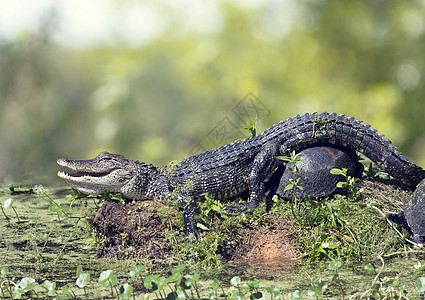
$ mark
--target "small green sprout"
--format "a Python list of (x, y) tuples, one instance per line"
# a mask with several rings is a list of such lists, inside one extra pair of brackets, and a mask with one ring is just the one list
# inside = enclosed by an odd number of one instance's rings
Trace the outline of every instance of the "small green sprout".
[(360, 180), (357, 178), (347, 175), (347, 169), (345, 168), (342, 169), (334, 168), (330, 170), (330, 173), (334, 175), (340, 175), (344, 176), (346, 180), (337, 183), (337, 187), (340, 188), (348, 188), (350, 193), (354, 196), (355, 195), (356, 195), (358, 191), (356, 182)]
[(289, 157), (287, 156), (277, 156), (276, 158), (280, 160), (288, 162), (287, 166), (291, 172), (292, 173), (296, 175), (296, 179), (290, 179), (290, 184), (287, 185), (284, 190), (287, 191), (287, 190), (291, 190), (293, 191), (292, 196), (292, 198), (291, 203), (292, 201), (291, 210), (294, 217), (295, 218), (297, 218), (294, 208), (295, 204), (296, 196), (296, 190), (298, 189), (302, 191), (303, 187), (299, 183), (301, 179), (305, 179), (299, 172), (298, 164), (299, 165), (305, 165), (301, 158), (304, 155), (301, 153), (297, 153), (293, 150)]
[(2, 212), (7, 220), (10, 218), (6, 215), (5, 210), (7, 210), (11, 208), (14, 212), (18, 220), (19, 223), (20, 221), (18, 214), (13, 206), (14, 200), (13, 198), (8, 198), (3, 204), (1, 207)]

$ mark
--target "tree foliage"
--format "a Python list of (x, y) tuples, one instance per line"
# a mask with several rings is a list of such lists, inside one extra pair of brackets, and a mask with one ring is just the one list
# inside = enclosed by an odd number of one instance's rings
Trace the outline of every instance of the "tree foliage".
[(129, 157), (162, 165), (171, 160), (182, 159), (226, 117), (237, 127), (243, 127), (249, 120), (240, 121), (231, 110), (250, 92), (270, 110), (270, 114), (258, 119), (259, 132), (287, 117), (314, 111), (334, 111), (351, 115), (373, 125), (388, 137), (414, 162), (425, 165), (424, 91), (425, 37), (424, 4), (420, 1), (398, 1), (384, 0), (354, 1), (322, 0), (318, 1), (296, 1), (291, 5), (284, 5), (278, 1), (265, 1), (260, 5), (252, 7), (231, 1), (222, 1), (219, 5), (221, 20), (215, 31), (204, 33), (180, 28), (178, 14), (163, 17), (170, 20), (164, 32), (150, 43), (139, 46), (130, 46), (125, 44), (99, 45), (82, 49), (61, 47), (52, 42), (51, 35), (55, 28), (24, 35), (17, 40), (0, 42), (0, 91), (2, 107), (0, 114), (0, 178), (28, 174), (55, 174), (57, 157), (88, 158), (103, 150), (122, 153)]

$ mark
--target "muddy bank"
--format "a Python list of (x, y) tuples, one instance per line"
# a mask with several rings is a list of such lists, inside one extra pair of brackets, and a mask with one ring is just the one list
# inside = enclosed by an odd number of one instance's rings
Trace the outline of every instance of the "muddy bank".
[[(93, 227), (101, 241), (101, 245), (98, 250), (98, 257), (112, 257), (118, 259), (138, 259), (155, 263), (162, 261), (175, 259), (176, 245), (189, 243), (183, 231), (183, 209), (173, 209), (160, 202), (148, 201), (127, 203), (105, 201), (92, 220)], [(261, 262), (262, 267), (268, 266), (272, 268), (278, 264), (290, 264), (301, 256), (297, 234), (293, 232), (296, 221), (288, 213), (284, 215), (263, 210), (264, 214), (259, 216), (261, 220), (258, 224), (251, 224), (248, 218), (240, 223), (222, 226), (225, 218), (214, 216), (210, 226), (217, 229), (218, 233), (223, 235), (220, 245), (216, 251), (224, 261), (237, 261), (244, 260), (252, 262)], [(358, 188), (361, 192), (363, 200), (357, 199), (353, 202), (340, 205), (347, 218), (352, 223), (350, 233), (357, 231), (361, 234), (365, 221), (361, 220), (355, 221), (366, 213), (359, 213), (361, 209), (366, 209), (367, 214), (375, 214), (374, 222), (379, 222), (383, 232), (391, 231), (383, 218), (373, 208), (368, 209), (364, 203), (380, 201), (382, 210), (387, 212), (401, 209), (402, 201), (407, 197), (406, 193), (395, 187), (375, 180), (364, 180), (359, 183)], [(342, 233), (340, 234), (334, 229), (323, 228), (323, 233), (336, 243), (345, 242), (353, 243), (355, 238)], [(209, 238), (206, 230), (199, 230), (204, 239)], [(301, 204), (302, 209), (312, 209)]]
[[(173, 248), (168, 239), (170, 231), (180, 231), (177, 225), (182, 223), (182, 212), (174, 210), (159, 202), (148, 201), (124, 204), (117, 202), (104, 202), (93, 219), (93, 225), (103, 244), (97, 254), (101, 257), (114, 257), (119, 259), (132, 258), (141, 258), (148, 259), (153, 262), (173, 257)], [(289, 220), (269, 213), (266, 217), (271, 226), (253, 226), (249, 224), (244, 224), (240, 227), (236, 227), (232, 235), (224, 238), (223, 245), (219, 249), (220, 254), (224, 260), (235, 260), (248, 259), (273, 264), (278, 260), (292, 260), (298, 257), (297, 244), (295, 239), (291, 232)], [(177, 238), (183, 243), (187, 243), (187, 237), (183, 234)], [(218, 217), (214, 222), (218, 226), (221, 221)]]

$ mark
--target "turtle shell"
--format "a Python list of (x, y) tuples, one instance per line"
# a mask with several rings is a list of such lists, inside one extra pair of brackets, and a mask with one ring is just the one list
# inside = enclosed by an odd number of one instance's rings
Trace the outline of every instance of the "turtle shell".
[(403, 206), (403, 210), (405, 219), (409, 227), (413, 234), (413, 240), (417, 243), (425, 245), (425, 178), (417, 187), (413, 193), (405, 202)]
[(321, 145), (308, 148), (301, 151), (302, 155), (300, 158), (304, 164), (297, 163), (298, 175), (291, 172), (292, 163), (289, 163), (284, 166), (279, 167), (271, 177), (268, 183), (268, 188), (272, 193), (276, 194), (282, 198), (292, 198), (294, 191), (285, 189), (297, 176), (301, 176), (299, 183), (303, 190), (295, 189), (295, 195), (299, 198), (328, 196), (336, 190), (336, 186), (338, 182), (346, 180), (343, 175), (335, 175), (330, 173), (331, 169), (336, 168), (341, 169), (346, 168), (348, 176), (358, 176), (363, 170), (362, 166), (357, 160), (357, 156), (355, 151), (348, 148), (336, 146)]

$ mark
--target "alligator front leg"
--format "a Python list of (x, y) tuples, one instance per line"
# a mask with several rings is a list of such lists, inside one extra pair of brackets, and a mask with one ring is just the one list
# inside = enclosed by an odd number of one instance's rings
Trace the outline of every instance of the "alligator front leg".
[(233, 213), (244, 212), (248, 210), (252, 210), (256, 208), (265, 195), (265, 191), (264, 182), (268, 176), (272, 171), (276, 163), (276, 156), (279, 155), (279, 147), (277, 143), (267, 143), (264, 147), (258, 154), (255, 158), (248, 178), (249, 186), (250, 198), (249, 202), (240, 204), (231, 204), (225, 208), (228, 212)]
[(195, 240), (199, 239), (199, 234), (195, 227), (195, 221), (194, 217), (195, 217), (196, 206), (196, 202), (194, 201), (189, 201), (188, 205), (186, 207), (184, 218), (186, 230), (187, 235)]
[(190, 197), (182, 194), (176, 193), (174, 193), (169, 196), (170, 200), (177, 201), (183, 207), (185, 207), (184, 219), (185, 223), (186, 234), (191, 238), (195, 240), (199, 239), (199, 234), (196, 229), (195, 226), (195, 222), (196, 202)]

